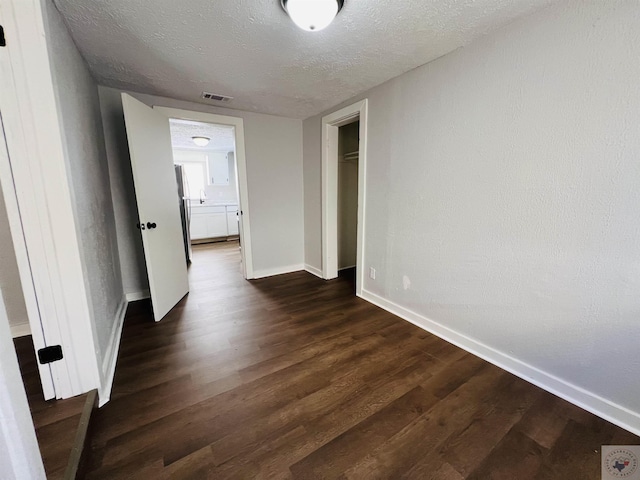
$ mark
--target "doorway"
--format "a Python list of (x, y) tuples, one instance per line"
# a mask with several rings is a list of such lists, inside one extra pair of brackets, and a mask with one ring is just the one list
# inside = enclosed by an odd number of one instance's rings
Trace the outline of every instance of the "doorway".
[[(229, 218), (235, 213), (239, 221), (239, 237), (242, 245), (241, 256), (241, 269), (244, 279), (253, 278), (244, 139), (244, 126), (241, 118), (210, 114), (163, 107), (151, 107), (127, 94), (121, 93), (139, 217), (138, 227), (141, 232), (154, 320), (161, 321), (189, 291), (186, 237), (181, 219), (180, 205), (185, 202), (184, 193), (180, 199), (178, 193), (170, 124), (171, 120), (184, 123), (186, 121), (232, 127), (234, 147), (233, 156), (237, 172), (237, 187), (239, 202), (237, 212), (230, 212)], [(210, 169), (206, 163), (200, 162), (202, 175), (216, 174), (220, 169), (214, 165)], [(226, 207), (221, 219), (227, 232), (228, 219)], [(200, 189), (204, 198), (206, 182), (201, 179)], [(189, 207), (193, 202), (191, 196), (187, 194)]]
[(178, 193), (186, 259), (189, 266), (194, 259), (192, 245), (226, 241), (239, 243), (239, 200), (234, 126), (169, 118)]
[[(171, 125), (189, 125), (196, 134), (190, 136), (209, 138), (209, 142), (199, 151), (206, 152), (207, 158), (203, 165), (204, 158), (200, 157), (201, 170), (206, 176), (202, 184), (195, 187), (190, 185), (191, 228), (190, 237), (192, 244), (206, 243), (210, 241), (223, 239), (238, 240), (240, 247), (241, 271), (245, 279), (254, 279), (251, 245), (251, 236), (244, 136), (244, 124), (242, 118), (164, 107), (154, 107), (154, 109), (168, 117)], [(197, 148), (182, 148), (183, 153), (179, 155), (178, 163), (186, 160), (185, 151), (197, 152)], [(178, 145), (189, 146), (189, 141), (196, 147), (193, 138), (186, 139), (186, 132)], [(196, 197), (194, 190), (199, 190)]]
[(366, 99), (322, 118), (322, 274), (324, 279), (335, 279), (341, 269), (355, 268), (356, 295), (361, 296), (363, 287), (364, 231), (367, 128), (367, 100)]
[(358, 183), (359, 137), (359, 118), (353, 122), (339, 127), (338, 138), (338, 179), (337, 206), (338, 268), (339, 276), (343, 276), (353, 281), (355, 280), (355, 271), (357, 263)]

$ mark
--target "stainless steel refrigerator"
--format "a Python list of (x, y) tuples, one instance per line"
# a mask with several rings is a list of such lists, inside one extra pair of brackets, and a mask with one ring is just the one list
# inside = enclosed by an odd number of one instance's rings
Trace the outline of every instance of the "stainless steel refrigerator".
[(190, 229), (191, 211), (190, 194), (188, 181), (182, 165), (175, 165), (175, 170), (177, 185), (178, 199), (182, 225), (185, 253), (187, 265), (191, 264), (192, 252), (190, 237)]

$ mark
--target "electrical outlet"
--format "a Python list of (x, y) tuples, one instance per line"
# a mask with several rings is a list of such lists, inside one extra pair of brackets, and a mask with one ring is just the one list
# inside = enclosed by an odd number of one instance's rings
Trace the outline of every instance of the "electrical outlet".
[(376, 276), (376, 272), (375, 268), (371, 267), (370, 268), (369, 274), (370, 278), (375, 280)]

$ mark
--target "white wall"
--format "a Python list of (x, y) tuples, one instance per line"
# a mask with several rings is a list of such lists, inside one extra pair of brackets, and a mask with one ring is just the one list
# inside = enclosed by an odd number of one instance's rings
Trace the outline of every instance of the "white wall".
[(141, 234), (135, 226), (138, 222), (134, 184), (129, 154), (120, 92), (112, 89), (100, 86), (98, 87), (110, 181), (112, 201), (116, 228), (119, 258), (124, 292), (132, 299), (147, 296), (149, 287), (144, 256)]
[(113, 368), (125, 306), (111, 193), (109, 173), (106, 155), (97, 86), (90, 74), (59, 13), (51, 1), (44, 1), (44, 18), (48, 40), (48, 46), (59, 117), (63, 131), (63, 144), (65, 149), (66, 167), (71, 189), (76, 231), (79, 243), (83, 273), (88, 292), (93, 334), (104, 387), (111, 374), (108, 370)]
[(313, 269), (317, 272), (322, 272), (322, 231), (321, 227), (322, 219), (321, 189), (322, 185), (321, 153), (322, 149), (321, 137), (322, 125), (322, 116), (318, 115), (304, 120), (303, 125), (303, 154), (304, 214), (304, 249), (305, 267)]
[[(283, 270), (300, 269), (303, 262), (304, 240), (303, 217), (302, 136), (302, 124), (301, 120), (233, 110), (154, 96), (127, 92), (139, 100), (151, 106), (162, 106), (238, 117), (244, 120), (246, 158), (249, 195), (254, 274), (260, 276)], [(129, 200), (134, 194), (132, 182), (125, 190), (113, 190), (114, 204), (121, 205), (126, 214), (116, 218), (119, 245), (129, 245), (126, 258), (121, 259), (125, 285), (133, 289), (143, 289), (139, 264), (142, 258), (133, 246), (138, 242), (139, 235), (133, 223), (122, 221), (124, 217), (135, 218), (136, 204)], [(110, 165), (118, 163), (122, 170), (130, 169), (129, 158), (122, 153), (126, 151), (126, 138), (110, 134), (122, 127), (115, 124), (105, 128), (107, 145), (115, 146), (108, 153)], [(100, 86), (104, 118), (114, 119), (122, 118), (122, 106), (116, 99), (120, 91)], [(135, 286), (131, 278), (139, 280)], [(112, 154), (118, 152), (117, 158)]]
[(30, 331), (24, 297), (22, 290), (12, 237), (11, 236), (9, 222), (2, 192), (0, 190), (0, 289), (2, 293), (13, 337), (27, 335), (31, 332)]
[[(377, 280), (365, 279), (365, 295), (370, 299), (596, 412), (640, 434), (640, 359), (638, 352), (640, 301), (640, 87), (640, 3), (633, 1), (565, 1), (518, 21), (444, 57), (375, 88), (343, 104), (369, 98), (365, 267), (377, 268)], [(305, 261), (320, 268), (320, 115), (304, 121), (305, 227)]]

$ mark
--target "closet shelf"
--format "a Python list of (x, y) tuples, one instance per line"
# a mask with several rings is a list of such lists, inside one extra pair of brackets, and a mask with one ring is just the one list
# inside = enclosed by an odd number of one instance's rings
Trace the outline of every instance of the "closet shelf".
[(347, 153), (343, 155), (342, 156), (340, 160), (341, 163), (355, 163), (358, 161), (359, 157), (359, 153), (360, 152), (357, 151), (353, 152)]

